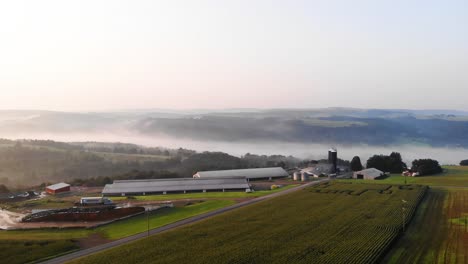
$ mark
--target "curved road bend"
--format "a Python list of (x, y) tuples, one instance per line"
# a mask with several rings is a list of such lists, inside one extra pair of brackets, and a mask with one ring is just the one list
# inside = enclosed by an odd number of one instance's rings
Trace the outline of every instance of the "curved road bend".
[[(199, 215), (179, 221), (157, 228), (149, 230), (150, 235), (154, 235), (179, 227), (197, 222), (223, 213), (229, 211), (266, 200), (303, 189), (310, 186), (329, 181), (329, 179), (324, 179), (315, 181), (279, 192), (256, 198), (230, 206)], [(78, 251), (39, 263), (41, 264), (59, 264), (92, 254), (118, 246), (140, 239), (147, 237), (147, 232), (137, 234), (94, 247)]]

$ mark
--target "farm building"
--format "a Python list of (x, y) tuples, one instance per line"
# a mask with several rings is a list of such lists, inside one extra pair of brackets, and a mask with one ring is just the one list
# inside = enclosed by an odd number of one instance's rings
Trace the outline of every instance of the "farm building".
[(70, 185), (62, 182), (63, 183), (59, 183), (52, 185), (46, 187), (46, 193), (54, 195), (59, 193), (68, 192), (70, 191)]
[(379, 178), (383, 176), (384, 174), (384, 172), (374, 168), (369, 168), (367, 169), (366, 169), (359, 171), (353, 173), (353, 178), (355, 179), (359, 179), (374, 180)]
[(402, 176), (416, 177), (420, 175), (419, 172), (410, 170), (407, 170), (402, 172)]
[(105, 197), (82, 197), (80, 200), (80, 204), (83, 205), (107, 205), (112, 204), (112, 201), (109, 199)]
[(219, 178), (240, 177), (244, 177), (248, 180), (257, 179), (267, 179), (271, 180), (273, 178), (287, 177), (290, 175), (283, 168), (279, 167), (273, 167), (269, 168), (264, 168), (242, 169), (229, 170), (207, 171), (201, 171), (196, 173), (192, 178)]
[(219, 191), (250, 191), (250, 186), (244, 177), (236, 177), (234, 178), (206, 178), (198, 179), (190, 178), (168, 179), (129, 180), (119, 180), (105, 186), (102, 192), (103, 195), (112, 196), (141, 195), (160, 194), (179, 193), (196, 192)]
[(315, 177), (316, 178), (322, 176), (320, 175), (327, 176), (334, 173), (335, 169), (333, 164), (317, 164), (317, 165), (310, 167), (305, 168), (301, 170), (301, 173), (305, 173), (307, 174), (311, 177)]

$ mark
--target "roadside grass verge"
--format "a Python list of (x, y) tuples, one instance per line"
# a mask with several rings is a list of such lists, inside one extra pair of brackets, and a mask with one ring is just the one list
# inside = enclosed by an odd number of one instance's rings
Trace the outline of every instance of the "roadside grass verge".
[[(234, 204), (234, 201), (230, 200), (211, 200), (181, 207), (165, 208), (155, 211), (149, 215), (149, 219), (150, 229), (160, 227), (175, 222), (194, 216), (218, 209)], [(135, 217), (97, 228), (95, 231), (100, 233), (110, 239), (118, 239), (147, 231), (147, 215), (140, 215)]]
[(195, 193), (178, 194), (158, 195), (134, 196), (128, 197), (109, 197), (114, 201), (136, 200), (143, 201), (167, 201), (189, 199), (225, 199), (248, 198), (254, 198), (259, 197), (278, 192), (293, 188), (300, 185), (298, 184), (284, 186), (273, 190), (267, 190), (257, 191), (249, 193), (245, 192), (211, 192), (201, 193), (203, 192)]

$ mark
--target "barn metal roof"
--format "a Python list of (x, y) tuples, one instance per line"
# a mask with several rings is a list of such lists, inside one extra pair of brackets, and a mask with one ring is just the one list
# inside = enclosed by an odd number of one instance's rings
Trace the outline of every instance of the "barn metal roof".
[(171, 179), (159, 179), (137, 180), (124, 180), (114, 181), (113, 184), (107, 184), (102, 191), (103, 194), (113, 194), (124, 193), (128, 194), (133, 193), (144, 193), (165, 192), (188, 191), (217, 190), (226, 189), (226, 190), (233, 189), (249, 189), (250, 187), (245, 178), (237, 177), (236, 178), (200, 179), (189, 178)]
[(366, 169), (356, 172), (356, 174), (361, 174), (377, 178), (378, 177), (382, 176), (385, 173), (377, 169), (373, 168), (369, 168), (367, 169)]
[(305, 168), (301, 170), (301, 172), (305, 172), (309, 174), (317, 175), (324, 174), (330, 174), (334, 173), (333, 170), (333, 165), (331, 164), (325, 163), (327, 164), (317, 164), (316, 166), (310, 167)]
[(195, 178), (199, 178), (232, 177), (245, 177), (249, 179), (263, 178), (276, 177), (286, 177), (290, 175), (283, 168), (279, 167), (272, 167), (270, 168), (264, 168), (242, 169), (229, 170), (207, 171), (201, 171), (196, 173), (193, 177)]
[(65, 183), (61, 182), (63, 183), (59, 183), (45, 187), (48, 189), (53, 190), (63, 189), (62, 188), (68, 187), (71, 185), (66, 183)]

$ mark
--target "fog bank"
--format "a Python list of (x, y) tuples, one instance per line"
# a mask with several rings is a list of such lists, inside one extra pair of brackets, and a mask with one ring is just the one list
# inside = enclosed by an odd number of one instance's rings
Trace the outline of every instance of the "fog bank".
[[(327, 157), (327, 152), (331, 145), (319, 144), (312, 143), (308, 144), (276, 142), (241, 142), (243, 143), (235, 142), (202, 141), (174, 138), (161, 135), (152, 137), (134, 134), (122, 131), (110, 131), (106, 133), (85, 134), (81, 133), (58, 134), (48, 133), (44, 134), (26, 133), (11, 135), (4, 135), (0, 134), (0, 137), (11, 139), (36, 139), (60, 141), (67, 142), (86, 141), (113, 142), (132, 143), (144, 146), (153, 147), (182, 148), (192, 149), (198, 151), (219, 151), (228, 153), (237, 156), (241, 156), (247, 153), (270, 155), (276, 154), (283, 155), (290, 155), (305, 159), (319, 159)], [(338, 145), (332, 145), (338, 149), (339, 158), (350, 160), (354, 156), (359, 156), (364, 163), (371, 156), (375, 154), (389, 154), (393, 151), (400, 152), (404, 160), (409, 165), (412, 160), (422, 158), (431, 158), (436, 159), (442, 164), (459, 164), (460, 160), (464, 159), (468, 159), (468, 149), (464, 148), (448, 148), (419, 146), (407, 144), (403, 145), (381, 146), (359, 145), (348, 146)]]

